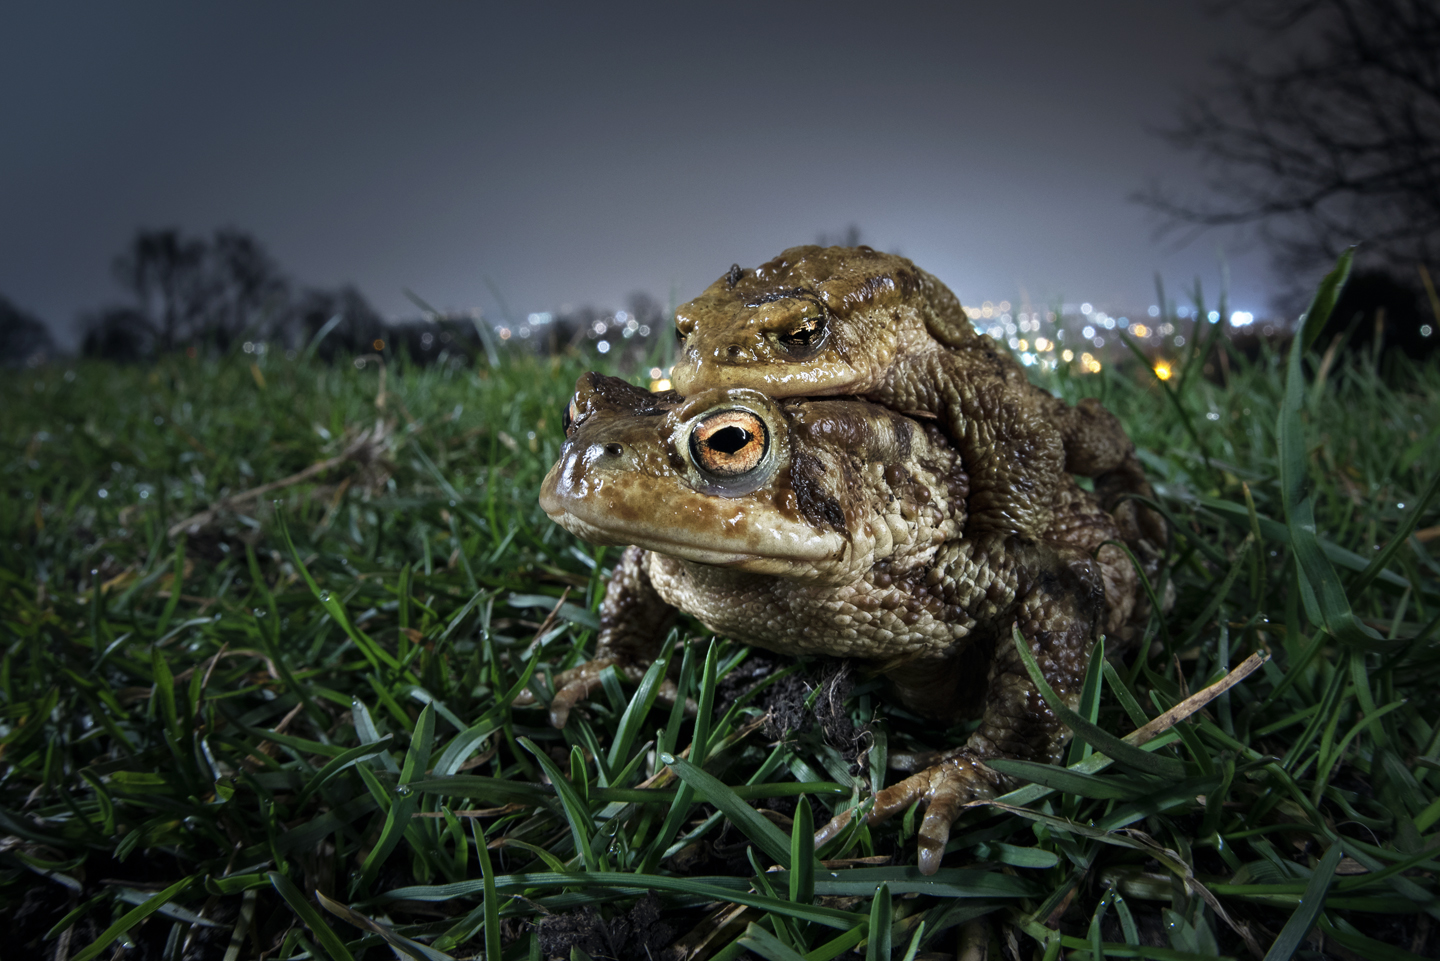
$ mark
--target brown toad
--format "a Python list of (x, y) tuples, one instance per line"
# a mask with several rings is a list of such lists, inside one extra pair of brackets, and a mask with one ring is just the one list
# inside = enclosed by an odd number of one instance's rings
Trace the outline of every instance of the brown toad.
[(935, 418), (956, 445), (971, 480), (969, 537), (991, 532), (1037, 538), (1048, 528), (1065, 472), (1093, 478), (1103, 506), (1113, 511), (1133, 549), (1162, 545), (1166, 535), (1162, 518), (1125, 495), (1152, 496), (1132, 444), (1117, 420), (1092, 398), (1072, 407), (1029, 383), (1022, 367), (989, 337), (976, 332), (952, 291), (906, 258), (862, 248), (803, 246), (789, 249), (754, 270), (737, 266), (676, 312), (676, 325), (684, 345), (671, 377), (682, 397), (716, 387), (748, 387), (773, 397), (854, 395), (904, 413)]
[(1092, 496), (1061, 475), (1044, 538), (967, 537), (969, 481), (963, 460), (937, 427), (862, 400), (774, 400), (749, 389), (711, 389), (682, 400), (676, 393), (651, 394), (612, 378), (587, 373), (578, 384), (560, 457), (543, 482), (540, 503), (553, 519), (587, 541), (629, 546), (616, 567), (601, 609), (601, 628), (594, 660), (559, 677), (551, 720), (562, 727), (570, 708), (596, 687), (607, 665), (636, 680), (657, 655), (676, 607), (719, 633), (781, 654), (819, 654), (853, 658), (887, 679), (901, 705), (935, 719), (982, 718), (977, 731), (933, 766), (879, 792), (870, 820), (889, 818), (919, 799), (928, 804), (919, 839), (921, 871), (932, 874), (939, 866), (952, 821), (964, 803), (1001, 792), (1006, 780), (983, 762), (1001, 756), (1056, 762), (1067, 734), (1034, 688), (1008, 636), (1017, 623), (1053, 689), (1068, 699), (1077, 697), (1092, 645), (1101, 632), (1118, 632), (1143, 612), (1137, 608), (1137, 577), (1116, 541), (1119, 528)]

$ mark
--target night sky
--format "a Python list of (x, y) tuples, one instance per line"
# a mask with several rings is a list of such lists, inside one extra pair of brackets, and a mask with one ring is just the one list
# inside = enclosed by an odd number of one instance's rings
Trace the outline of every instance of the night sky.
[(500, 312), (487, 278), (517, 314), (586, 303), (617, 308), (634, 289), (686, 300), (736, 262), (753, 266), (789, 246), (858, 226), (865, 243), (905, 254), (949, 284), (963, 300), (1089, 301), (1117, 312), (1151, 304), (1157, 269), (1175, 292), (1199, 273), (1213, 296), (1223, 244), (1234, 307), (1264, 311), (1271, 283), (1263, 251), (1225, 234), (1207, 234), (1186, 246), (1155, 238), (1153, 216), (1126, 198), (1156, 177), (1186, 192), (1201, 189), (1201, 170), (1146, 130), (1169, 120), (1185, 92), (1216, 80), (1215, 56), (1245, 53), (1259, 38), (1193, 0), (955, 4), (506, 5), (469, 3), (126, 3), (3, 4), (0, 15), (0, 294), (52, 323), (68, 343), (77, 314), (121, 298), (109, 265), (138, 227), (177, 226), (196, 234), (231, 225), (253, 232), (292, 276), (314, 286), (353, 282), (387, 316), (413, 315), (404, 287), (440, 306)]

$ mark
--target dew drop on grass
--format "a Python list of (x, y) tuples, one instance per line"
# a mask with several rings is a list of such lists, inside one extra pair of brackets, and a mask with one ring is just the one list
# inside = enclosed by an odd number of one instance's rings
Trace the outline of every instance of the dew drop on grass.
[(268, 612), (262, 608), (257, 607), (253, 609), (253, 613), (256, 618), (264, 618)]
[(413, 793), (412, 789), (407, 785), (398, 785), (396, 788), (396, 794), (401, 797), (407, 797)]
[(330, 601), (330, 592), (322, 590), (319, 594), (319, 600), (323, 603)]

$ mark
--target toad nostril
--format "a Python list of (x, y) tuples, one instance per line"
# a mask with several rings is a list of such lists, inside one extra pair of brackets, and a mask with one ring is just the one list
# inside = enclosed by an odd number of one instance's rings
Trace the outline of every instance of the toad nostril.
[(624, 448), (621, 444), (612, 442), (605, 445), (603, 450), (605, 455), (612, 458), (618, 458), (622, 456), (624, 452)]

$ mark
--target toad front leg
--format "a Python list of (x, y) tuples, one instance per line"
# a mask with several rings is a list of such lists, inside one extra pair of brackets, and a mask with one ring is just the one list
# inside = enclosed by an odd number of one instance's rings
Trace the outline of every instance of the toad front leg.
[[(965, 743), (925, 770), (878, 792), (867, 822), (878, 823), (905, 811), (915, 801), (925, 801), (926, 812), (918, 834), (920, 872), (931, 875), (940, 867), (952, 823), (968, 802), (996, 797), (1010, 786), (1007, 779), (984, 763), (993, 758), (1018, 758), (1045, 763), (1058, 763), (1069, 734), (1034, 685), (1010, 637), (1010, 626), (1017, 626), (1051, 687), (1072, 706), (1079, 696), (1092, 645), (1103, 622), (1103, 592), (1098, 571), (1082, 556), (1059, 557), (1046, 547), (1020, 548), (1025, 557), (1020, 599), (1009, 623), (995, 623), (987, 644), (978, 640), (966, 653), (945, 663), (913, 662), (886, 673), (906, 702), (922, 710), (939, 696), (953, 697), (951, 716), (965, 716), (973, 702), (967, 695), (977, 673), (976, 657), (991, 652), (981, 724)], [(848, 812), (831, 821), (817, 836), (817, 843), (835, 835), (849, 820)]]
[(1015, 534), (1030, 540), (1040, 539), (1051, 523), (1057, 485), (1064, 474), (1066, 453), (1060, 432), (1051, 420), (1047, 396), (1030, 386), (1021, 374), (1017, 379), (1008, 379), (1006, 362), (994, 350), (933, 350), (901, 363), (869, 397), (890, 408), (907, 412), (928, 411), (937, 414), (940, 428), (953, 440), (969, 478), (966, 537)]
[[(600, 686), (603, 671), (612, 665), (624, 678), (637, 683), (650, 664), (659, 656), (667, 631), (676, 618), (676, 609), (661, 598), (651, 582), (647, 568), (647, 552), (635, 546), (625, 548), (608, 585), (600, 610), (600, 629), (594, 658), (557, 676), (555, 696), (550, 705), (550, 721), (555, 728), (563, 728), (573, 707)], [(674, 699), (675, 684), (667, 679), (662, 684), (659, 694), (660, 699)]]

